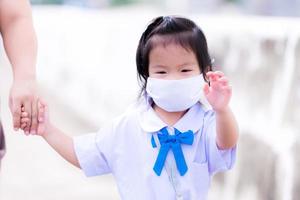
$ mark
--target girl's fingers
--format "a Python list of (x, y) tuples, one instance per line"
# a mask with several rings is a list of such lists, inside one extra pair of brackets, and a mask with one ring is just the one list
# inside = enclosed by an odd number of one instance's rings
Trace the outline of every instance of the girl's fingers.
[(224, 73), (220, 71), (215, 71), (215, 74), (219, 76), (219, 78), (224, 76)]
[(207, 77), (209, 81), (212, 81), (214, 74), (214, 72), (210, 71), (206, 73), (206, 77)]
[(225, 77), (220, 77), (222, 78), (218, 79), (218, 83), (219, 82), (224, 86), (228, 85), (229, 80)]
[(21, 118), (21, 123), (26, 123), (30, 121), (30, 119), (28, 118)]
[(214, 75), (214, 72), (210, 71), (206, 73), (207, 78), (210, 80), (211, 80)]
[(28, 113), (26, 112), (22, 112), (21, 114), (21, 118), (26, 117), (28, 117)]
[(218, 81), (227, 82), (228, 82), (228, 78), (224, 76), (220, 78), (219, 77)]
[(48, 105), (47, 104), (43, 99), (39, 99), (39, 103), (44, 107)]
[(223, 86), (218, 82), (212, 82), (210, 86), (211, 90), (210, 88), (210, 91), (215, 91), (220, 92), (221, 91)]
[(38, 103), (38, 107), (39, 109), (42, 108), (41, 99), (39, 99)]
[(27, 101), (24, 103), (25, 110), (28, 114), (28, 117), (30, 120), (25, 129), (25, 134), (28, 135), (30, 130), (31, 122), (31, 110), (32, 110), (31, 106), (31, 102)]
[(223, 86), (222, 89), (225, 90), (232, 90), (232, 86), (230, 85), (225, 85), (227, 86)]
[(214, 80), (216, 79), (214, 74), (207, 74), (207, 77), (209, 81), (210, 82), (216, 81)]
[(227, 79), (223, 79), (223, 80), (214, 81), (210, 82), (210, 87), (213, 89), (218, 91), (226, 89), (231, 89), (231, 86), (229, 84)]
[(213, 82), (217, 81), (218, 77), (216, 76), (218, 75), (212, 74), (208, 76), (208, 79), (210, 83)]
[(206, 96), (209, 92), (209, 87), (208, 83), (205, 83), (204, 87), (203, 88), (204, 93)]
[(220, 78), (224, 76), (224, 73), (220, 71), (214, 71), (216, 72), (210, 71), (206, 73), (206, 75), (208, 78), (211, 77), (216, 78)]
[(21, 114), (21, 118), (20, 123), (21, 123), (20, 128), (25, 131), (25, 130), (27, 126), (27, 125), (30, 121), (29, 117), (28, 117), (29, 115), (26, 111), (25, 113), (25, 108), (23, 105), (21, 109), (22, 110)]
[(28, 126), (28, 124), (26, 124), (26, 125), (23, 129), (25, 135), (28, 136), (30, 133), (27, 131), (26, 130)]
[(206, 76), (210, 76), (213, 72), (212, 71), (208, 71), (206, 74)]
[(27, 125), (26, 123), (22, 123), (21, 125), (21, 129), (24, 130)]
[(223, 86), (229, 85), (228, 84), (229, 81), (228, 78), (224, 76), (220, 77), (218, 76), (220, 75), (212, 74), (209, 76), (209, 80), (212, 86), (213, 85), (219, 85), (219, 84)]
[(232, 87), (230, 86), (225, 86), (221, 88), (223, 89), (222, 90), (226, 93), (230, 95), (231, 95), (232, 91)]

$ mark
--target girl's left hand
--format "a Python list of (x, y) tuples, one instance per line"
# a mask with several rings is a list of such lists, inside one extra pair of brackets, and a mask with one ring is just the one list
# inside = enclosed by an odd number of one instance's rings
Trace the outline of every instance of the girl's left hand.
[(211, 71), (206, 73), (206, 75), (210, 82), (210, 86), (206, 83), (203, 89), (206, 97), (208, 101), (215, 111), (222, 111), (227, 109), (232, 93), (232, 89), (228, 82), (228, 79), (224, 76), (223, 72), (219, 71), (213, 72)]

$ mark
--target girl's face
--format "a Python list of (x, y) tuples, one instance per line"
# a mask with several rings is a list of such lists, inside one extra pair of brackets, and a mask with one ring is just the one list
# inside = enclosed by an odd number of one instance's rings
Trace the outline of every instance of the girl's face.
[(158, 45), (151, 50), (149, 56), (149, 76), (153, 78), (173, 80), (182, 79), (192, 77), (200, 74), (200, 68), (195, 55), (192, 51), (189, 51), (181, 46), (177, 44), (172, 44), (172, 43), (165, 46), (161, 45)]

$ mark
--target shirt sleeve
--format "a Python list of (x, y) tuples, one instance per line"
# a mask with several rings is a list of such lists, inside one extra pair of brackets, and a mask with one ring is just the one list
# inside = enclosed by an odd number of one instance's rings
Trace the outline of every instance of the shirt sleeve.
[(229, 170), (233, 167), (236, 159), (236, 146), (232, 148), (224, 150), (220, 150), (217, 145), (216, 138), (216, 121), (215, 114), (214, 112), (210, 112), (205, 118), (204, 132), (206, 135), (206, 154), (208, 162), (209, 172), (212, 175), (218, 172)]
[(112, 155), (110, 153), (110, 149), (109, 151), (111, 140), (113, 136), (111, 127), (107, 128), (104, 128), (99, 131), (95, 133), (91, 133), (80, 136), (76, 136), (74, 139), (74, 147), (77, 158), (82, 169), (86, 176), (90, 177), (91, 176), (96, 176), (104, 174), (111, 173), (111, 169), (109, 165), (109, 161)]

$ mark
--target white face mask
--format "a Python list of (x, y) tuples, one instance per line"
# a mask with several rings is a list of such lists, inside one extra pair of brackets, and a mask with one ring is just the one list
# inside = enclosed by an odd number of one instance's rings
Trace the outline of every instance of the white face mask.
[(173, 112), (184, 111), (191, 107), (195, 104), (202, 99), (205, 101), (205, 97), (203, 91), (203, 87), (205, 83), (202, 74), (189, 78), (177, 80), (169, 80), (153, 78), (148, 77), (146, 88), (147, 94), (152, 98), (156, 105), (165, 110), (169, 112)]

